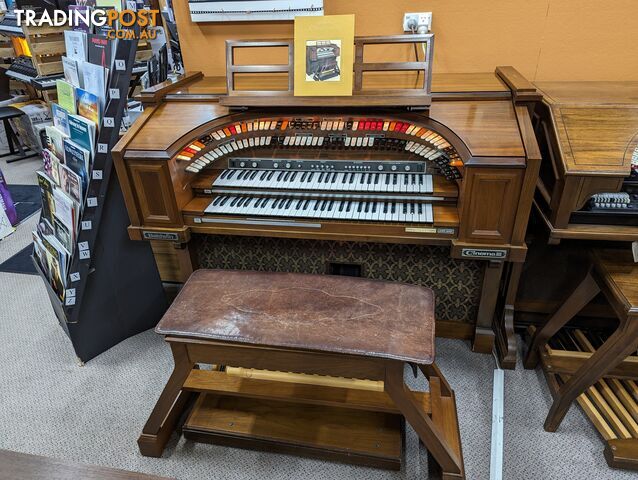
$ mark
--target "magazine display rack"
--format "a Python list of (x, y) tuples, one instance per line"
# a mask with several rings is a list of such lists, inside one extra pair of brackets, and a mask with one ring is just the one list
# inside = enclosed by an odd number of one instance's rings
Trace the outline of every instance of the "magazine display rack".
[(57, 317), (73, 344), (76, 354), (82, 362), (88, 361), (126, 338), (153, 327), (166, 309), (167, 303), (151, 249), (146, 243), (130, 241), (127, 231), (129, 220), (122, 193), (113, 168), (111, 149), (118, 142), (120, 125), (127, 100), (127, 93), (137, 49), (137, 40), (118, 40), (116, 46), (113, 63), (109, 76), (105, 106), (95, 144), (94, 159), (75, 245), (66, 275), (66, 286), (62, 302), (34, 256), (32, 261), (45, 282), (52, 305)]

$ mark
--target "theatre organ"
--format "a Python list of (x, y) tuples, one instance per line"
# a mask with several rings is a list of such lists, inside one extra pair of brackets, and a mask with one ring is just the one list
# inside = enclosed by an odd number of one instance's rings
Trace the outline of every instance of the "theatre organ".
[(550, 243), (557, 243), (564, 239), (623, 241), (638, 241), (638, 82), (541, 82), (536, 84), (543, 94), (543, 101), (536, 104), (533, 123), (544, 158), (536, 200), (537, 209), (550, 232)]
[(322, 106), (318, 99), (297, 98), (286, 93), (249, 97), (244, 108), (235, 107), (245, 99), (225, 95), (223, 79), (191, 75), (142, 93), (146, 112), (113, 150), (131, 219), (130, 238), (153, 241), (160, 267), (173, 266), (163, 277), (182, 282), (194, 268), (203, 267), (357, 275), (428, 285), (437, 293), (437, 334), (472, 339), (475, 351), (490, 352), (494, 344), (493, 322), (501, 355), (511, 363), (514, 354), (511, 323), (512, 308), (521, 263), (527, 254), (524, 238), (540, 161), (527, 106), (537, 95), (533, 87), (509, 66), (488, 74), (434, 76), (432, 96), (396, 95), (396, 90), (370, 100), (353, 97), (332, 99)]

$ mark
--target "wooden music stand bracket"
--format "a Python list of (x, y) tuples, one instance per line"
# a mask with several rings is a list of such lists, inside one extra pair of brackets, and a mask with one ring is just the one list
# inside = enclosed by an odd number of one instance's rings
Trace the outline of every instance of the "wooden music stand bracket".
[[(431, 91), (433, 43), (434, 39), (433, 34), (416, 34), (410, 35), (355, 37), (354, 75), (352, 96), (294, 96), (294, 43), (293, 39), (271, 40), (226, 41), (227, 89), (228, 95), (220, 98), (220, 104), (231, 107), (265, 107), (269, 106), (286, 107), (308, 106), (313, 107), (408, 107), (429, 108), (432, 99)], [(364, 46), (381, 44), (426, 44), (424, 61), (402, 62), (364, 62)], [(422, 88), (363, 89), (363, 72), (404, 72), (423, 72), (424, 80)], [(288, 63), (271, 65), (236, 65), (235, 60), (235, 48), (262, 48), (288, 47)], [(288, 75), (287, 90), (242, 90), (236, 88), (235, 74), (264, 74), (283, 73)]]

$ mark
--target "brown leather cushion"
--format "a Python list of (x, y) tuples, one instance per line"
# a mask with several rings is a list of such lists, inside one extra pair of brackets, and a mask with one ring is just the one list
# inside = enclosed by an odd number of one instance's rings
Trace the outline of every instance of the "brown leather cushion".
[(158, 325), (156, 331), (163, 335), (201, 338), (259, 345), (303, 349), (396, 359), (424, 364), (432, 363), (434, 356), (434, 294), (430, 289), (418, 286), (381, 281), (339, 276), (216, 270), (199, 270), (193, 273)]

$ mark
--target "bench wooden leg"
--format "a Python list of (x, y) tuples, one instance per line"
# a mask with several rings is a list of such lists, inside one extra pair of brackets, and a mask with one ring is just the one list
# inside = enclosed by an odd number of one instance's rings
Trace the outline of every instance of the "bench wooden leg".
[(412, 426), (440, 469), (441, 476), (444, 480), (465, 479), (455, 401), (453, 393), (435, 365), (422, 367), (422, 371), (429, 376), (432, 417), (428, 416), (416, 399), (414, 393), (407, 388), (403, 379), (403, 362), (389, 362), (386, 367), (385, 382), (385, 390), (411, 426)]
[(595, 383), (608, 372), (615, 367), (630, 354), (636, 350), (638, 343), (638, 319), (630, 319), (623, 321), (619, 327), (609, 338), (556, 392), (553, 403), (547, 416), (544, 426), (546, 431), (553, 432), (558, 428), (573, 401), (589, 387)]
[(138, 446), (143, 456), (160, 457), (172, 433), (179, 418), (187, 404), (191, 393), (182, 390), (182, 386), (189, 375), (194, 365), (189, 358), (186, 345), (182, 344), (170, 343), (175, 363), (173, 371), (149, 418), (146, 423), (138, 440)]
[(570, 320), (590, 302), (600, 291), (600, 289), (589, 272), (584, 280), (579, 284), (567, 299), (546, 322), (541, 328), (536, 331), (529, 343), (527, 353), (524, 360), (524, 367), (528, 369), (535, 368), (538, 363), (540, 350), (544, 347), (548, 340), (554, 335)]

